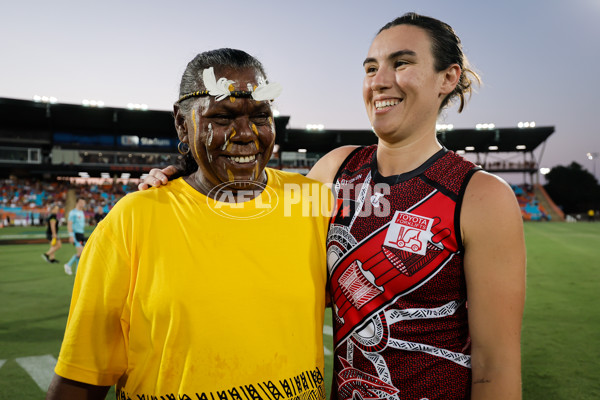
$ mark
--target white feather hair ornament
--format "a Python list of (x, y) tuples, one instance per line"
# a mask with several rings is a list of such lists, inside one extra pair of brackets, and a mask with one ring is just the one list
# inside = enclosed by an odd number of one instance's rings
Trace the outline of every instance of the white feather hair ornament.
[[(229, 88), (236, 81), (229, 80), (224, 77), (220, 78), (217, 82), (214, 72), (214, 68), (211, 67), (203, 70), (203, 79), (205, 88), (211, 96), (215, 96), (215, 101), (220, 101), (230, 96), (232, 93)], [(251, 97), (257, 101), (262, 101), (273, 100), (281, 94), (282, 90), (282, 86), (277, 83), (268, 83), (261, 77), (259, 77), (257, 87), (253, 90), (251, 90), (250, 84), (248, 88), (252, 93)]]
[(266, 83), (264, 79), (260, 77), (257, 87), (254, 90), (252, 94), (252, 98), (257, 101), (273, 100), (281, 94), (283, 87), (278, 83)]
[(216, 97), (216, 101), (220, 101), (225, 98), (229, 97), (230, 93), (229, 86), (235, 82), (227, 79), (223, 77), (217, 81), (215, 76), (213, 67), (211, 67), (203, 70), (203, 77), (204, 85), (209, 94)]

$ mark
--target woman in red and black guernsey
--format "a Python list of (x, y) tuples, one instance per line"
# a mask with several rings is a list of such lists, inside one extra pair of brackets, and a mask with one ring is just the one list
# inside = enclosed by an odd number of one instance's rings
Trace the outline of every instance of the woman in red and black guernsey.
[(308, 176), (324, 182), (332, 182), (338, 205), (330, 224), (327, 247), (330, 293), (333, 310), (335, 351), (332, 399), (521, 399), (520, 335), (525, 289), (525, 250), (521, 215), (513, 192), (505, 182), (443, 147), (436, 139), (436, 121), (441, 110), (456, 98), (461, 112), (476, 75), (470, 70), (459, 40), (450, 26), (438, 20), (410, 13), (383, 26), (373, 41), (364, 62), (363, 96), (368, 115), (379, 144), (368, 147), (343, 147), (330, 152), (317, 163)]

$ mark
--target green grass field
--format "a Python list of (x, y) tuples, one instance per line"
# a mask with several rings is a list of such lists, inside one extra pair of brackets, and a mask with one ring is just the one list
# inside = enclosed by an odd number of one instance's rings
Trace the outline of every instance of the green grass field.
[[(598, 373), (600, 366), (600, 314), (595, 303), (600, 297), (600, 223), (527, 223), (525, 229), (528, 252), (528, 288), (523, 330), (523, 399), (600, 399), (600, 388)], [(67, 315), (73, 281), (73, 277), (64, 274), (62, 264), (47, 264), (39, 255), (47, 249), (47, 244), (0, 245), (0, 399), (42, 399), (51, 375), (52, 365), (58, 355)], [(9, 235), (36, 237), (40, 233), (40, 229), (24, 228), (0, 228), (0, 242)], [(66, 262), (74, 251), (73, 246), (64, 244), (56, 258)], [(327, 353), (332, 351), (331, 331), (326, 327), (324, 336)], [(326, 377), (328, 390), (331, 378), (331, 355), (326, 355)], [(331, 317), (328, 311), (325, 325), (331, 326)], [(107, 398), (115, 398), (112, 391)]]

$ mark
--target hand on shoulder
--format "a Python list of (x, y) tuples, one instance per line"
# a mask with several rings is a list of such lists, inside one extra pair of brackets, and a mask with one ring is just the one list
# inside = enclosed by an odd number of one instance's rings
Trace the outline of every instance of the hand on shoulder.
[(149, 174), (138, 186), (138, 190), (145, 190), (151, 187), (159, 187), (168, 183), (169, 178), (179, 171), (177, 169), (174, 165), (170, 165), (162, 169), (154, 168), (150, 170)]

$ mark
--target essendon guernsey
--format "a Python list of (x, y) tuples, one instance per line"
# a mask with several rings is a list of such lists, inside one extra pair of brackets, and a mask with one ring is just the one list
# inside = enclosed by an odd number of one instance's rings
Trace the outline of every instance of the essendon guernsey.
[(337, 173), (334, 183), (337, 205), (329, 228), (327, 248), (330, 289), (333, 305), (335, 353), (335, 372), (332, 397), (340, 400), (355, 399), (468, 399), (470, 388), (470, 354), (466, 304), (466, 288), (463, 264), (463, 250), (460, 235), (460, 208), (465, 188), (471, 176), (478, 169), (475, 165), (450, 151), (442, 149), (416, 170), (398, 176), (384, 177), (377, 172), (376, 146), (357, 148), (346, 160)]

